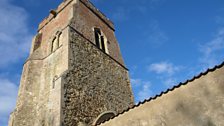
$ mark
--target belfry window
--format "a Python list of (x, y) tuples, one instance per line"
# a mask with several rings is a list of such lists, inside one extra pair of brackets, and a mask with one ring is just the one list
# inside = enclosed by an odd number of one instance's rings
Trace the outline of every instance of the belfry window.
[(107, 45), (106, 41), (106, 37), (105, 36), (99, 28), (94, 28), (95, 38), (95, 43), (97, 47), (103, 51), (103, 52), (108, 53)]
[(51, 48), (51, 52), (53, 52), (57, 50), (61, 45), (62, 47), (62, 39), (61, 34), (62, 36), (62, 32), (58, 31), (54, 37), (54, 38), (52, 42)]

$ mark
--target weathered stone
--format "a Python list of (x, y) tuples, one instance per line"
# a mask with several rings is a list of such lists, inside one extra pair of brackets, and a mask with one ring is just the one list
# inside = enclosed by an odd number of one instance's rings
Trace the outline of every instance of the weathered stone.
[(209, 72), (207, 75), (203, 76), (176, 89), (155, 99), (145, 103), (136, 108), (132, 109), (125, 113), (99, 126), (223, 126), (224, 122), (224, 89), (223, 91), (224, 83), (224, 64), (222, 67), (212, 72)]
[[(114, 34), (114, 24), (108, 19), (87, 0), (64, 0), (51, 14), (40, 23), (37, 34), (33, 39), (30, 55), (24, 66), (19, 90), (16, 108), (10, 115), (9, 126), (89, 126), (101, 123), (119, 113), (123, 113), (106, 123), (100, 124), (103, 126), (200, 126), (220, 126), (224, 124), (224, 81), (223, 77), (224, 71), (224, 65), (193, 81), (159, 97), (134, 108), (130, 109), (134, 103), (127, 69), (122, 58), (118, 43)], [(130, 110), (123, 114), (125, 109)]]
[[(114, 111), (119, 112), (133, 105), (133, 96), (131, 90), (130, 83), (128, 75), (128, 71), (125, 67), (116, 38), (114, 34), (113, 24), (87, 0), (66, 0), (61, 3), (58, 8), (40, 23), (37, 35), (34, 37), (29, 57), (24, 65), (23, 73), (21, 79), (17, 103), (15, 111), (10, 115), (9, 126), (73, 126), (86, 124), (90, 125), (98, 115), (105, 111)], [(93, 32), (94, 27), (100, 28), (106, 37), (105, 42), (110, 41), (107, 54), (95, 46), (94, 31)]]
[[(70, 66), (71, 70), (63, 76), (64, 82), (64, 88), (68, 91), (63, 98), (70, 99), (65, 103), (65, 107), (63, 109), (63, 113), (65, 120), (64, 124), (70, 126), (77, 125), (81, 120), (87, 124), (91, 125), (97, 116), (106, 111), (113, 111), (120, 112), (129, 107), (133, 104), (133, 97), (131, 92), (130, 83), (127, 71), (104, 53), (89, 42), (83, 38), (71, 29), (70, 32), (70, 36), (71, 40), (70, 45), (71, 54), (70, 58), (72, 59), (69, 66)], [(74, 113), (69, 113), (70, 110), (74, 110)], [(72, 81), (74, 83), (68, 83)], [(72, 121), (69, 119), (73, 119)]]

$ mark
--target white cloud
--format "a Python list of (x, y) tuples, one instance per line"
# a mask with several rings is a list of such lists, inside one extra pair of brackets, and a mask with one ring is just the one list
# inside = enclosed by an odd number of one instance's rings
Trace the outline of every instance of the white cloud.
[(8, 121), (8, 118), (10, 114), (13, 110), (15, 107), (16, 100), (18, 88), (16, 85), (9, 81), (10, 80), (0, 78), (0, 103), (1, 101), (0, 108), (0, 122), (4, 123), (0, 125), (6, 125)]
[[(0, 69), (2, 68), (7, 69), (8, 66), (13, 67), (12, 64), (14, 63), (21, 62), (20, 60), (25, 58), (28, 54), (31, 43), (32, 34), (29, 31), (28, 23), (27, 20), (28, 16), (27, 12), (23, 8), (16, 6), (11, 3), (14, 0), (0, 0), (0, 51), (1, 49), (0, 58), (1, 56), (0, 65)], [(10, 112), (12, 112), (15, 107), (16, 100), (18, 87), (6, 77), (8, 73), (5, 71), (0, 73), (0, 125), (2, 126), (6, 126), (9, 118)], [(15, 79), (17, 77), (13, 78), (13, 77), (17, 75), (10, 75), (11, 79)]]
[(224, 54), (224, 28), (221, 28), (217, 33), (214, 38), (210, 41), (202, 45), (201, 45), (199, 49), (202, 54), (203, 54), (201, 58), (200, 57), (200, 61), (204, 66), (205, 67), (212, 67), (220, 62), (222, 62), (218, 60), (223, 60)]
[(154, 72), (158, 74), (165, 74), (172, 75), (176, 72), (178, 72), (181, 68), (180, 66), (176, 66), (171, 63), (165, 62), (161, 62), (159, 63), (150, 64), (152, 65), (148, 66), (148, 70), (151, 72)]
[(147, 81), (143, 81), (142, 79), (131, 79), (131, 81), (132, 87), (138, 92), (135, 92), (136, 96), (135, 94), (135, 99), (137, 103), (140, 101), (142, 101), (149, 98), (153, 95), (153, 93), (151, 89), (151, 82)]
[(165, 78), (167, 79), (163, 80), (163, 82), (165, 85), (165, 86), (169, 88), (177, 84), (177, 79), (173, 78)]
[(142, 84), (142, 88), (141, 89), (138, 93), (137, 96), (138, 94), (138, 100), (141, 101), (142, 101), (151, 97), (153, 93), (152, 94), (151, 87), (151, 83), (149, 82), (143, 82)]
[(131, 79), (131, 83), (133, 86), (137, 86), (140, 85), (142, 80), (140, 79)]
[(0, 49), (1, 51), (0, 56), (2, 60), (0, 60), (0, 67), (4, 67), (18, 61), (22, 58), (23, 58), (28, 54), (31, 41), (31, 36), (33, 36), (29, 33), (29, 29), (27, 23), (27, 13), (23, 8), (16, 6), (12, 5), (9, 0), (1, 0), (0, 3)]

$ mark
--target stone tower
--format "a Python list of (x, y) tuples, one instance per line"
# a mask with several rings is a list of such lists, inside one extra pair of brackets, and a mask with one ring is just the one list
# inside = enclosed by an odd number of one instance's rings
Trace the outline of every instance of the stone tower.
[(24, 65), (18, 96), (16, 108), (10, 115), (9, 126), (64, 126), (93, 125), (102, 113), (112, 112), (116, 115), (134, 104), (128, 73), (128, 70), (125, 66), (120, 51), (119, 46), (114, 33), (114, 24), (107, 18), (87, 0), (64, 0), (58, 7), (57, 9), (50, 11), (50, 15), (41, 22), (39, 26), (37, 35), (33, 39), (29, 58), (27, 60)]

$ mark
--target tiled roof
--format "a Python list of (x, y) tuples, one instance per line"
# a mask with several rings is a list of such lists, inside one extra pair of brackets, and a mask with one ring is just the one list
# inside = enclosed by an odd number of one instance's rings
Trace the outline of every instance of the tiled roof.
[(222, 68), (224, 66), (224, 62), (223, 61), (220, 65), (216, 65), (215, 67), (207, 69), (205, 72), (201, 72), (199, 75), (195, 76), (191, 79), (184, 81), (186, 82), (181, 82), (177, 85), (173, 86), (174, 87), (167, 89), (164, 93), (164, 91), (159, 94), (154, 96), (155, 97), (151, 97), (148, 99), (146, 99), (142, 102), (137, 103), (139, 104), (134, 105), (131, 107), (127, 109), (113, 117), (107, 120), (102, 123), (100, 124), (102, 124), (115, 118), (129, 111), (138, 107), (139, 107), (139, 106), (152, 101), (157, 99), (158, 98), (164, 96), (162, 95), (168, 94), (168, 93), (173, 91), (179, 88), (184, 85), (186, 85), (190, 82), (192, 82), (197, 79), (201, 78), (201, 77), (206, 75), (211, 72), (213, 72), (218, 69)]

